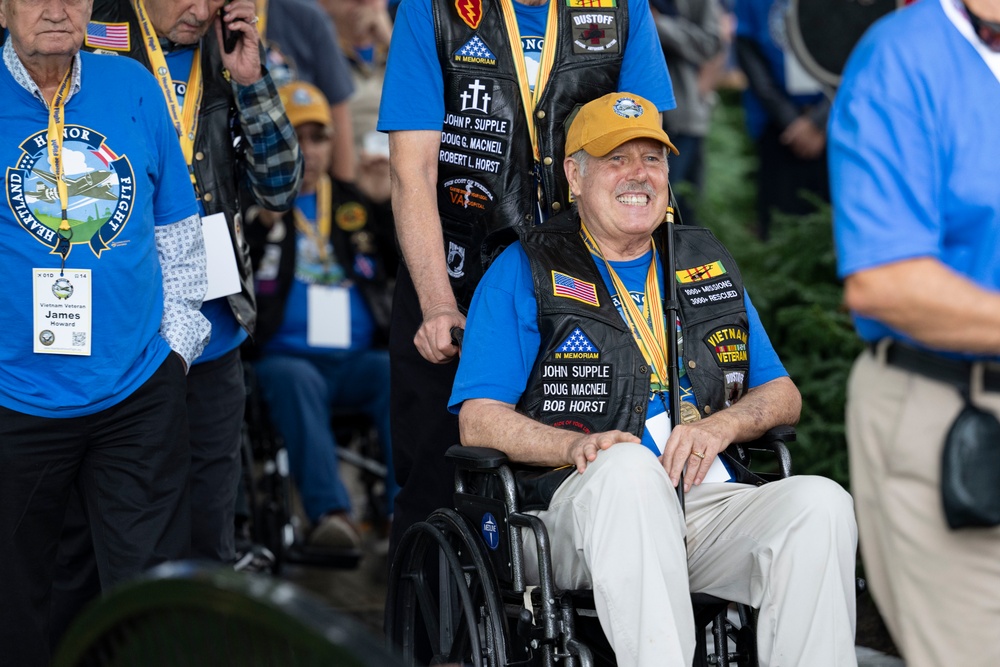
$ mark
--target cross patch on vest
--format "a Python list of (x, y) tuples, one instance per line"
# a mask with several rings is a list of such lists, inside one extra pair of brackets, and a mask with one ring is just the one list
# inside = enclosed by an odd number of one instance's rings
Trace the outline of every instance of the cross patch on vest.
[(620, 43), (618, 36), (615, 13), (610, 12), (570, 12), (571, 20), (573, 27), (573, 54), (604, 53), (620, 53)]
[(719, 365), (724, 367), (748, 364), (748, 330), (738, 326), (728, 326), (712, 330), (704, 339), (705, 344), (709, 347)]

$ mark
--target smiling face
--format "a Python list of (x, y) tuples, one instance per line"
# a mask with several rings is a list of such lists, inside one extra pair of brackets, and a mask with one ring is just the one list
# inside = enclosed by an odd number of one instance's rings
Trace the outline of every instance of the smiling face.
[(220, 9), (225, 4), (225, 0), (145, 0), (145, 6), (155, 30), (160, 37), (164, 37), (177, 44), (190, 45), (195, 44), (207, 33)]
[(564, 164), (571, 191), (577, 203), (581, 218), (600, 245), (608, 259), (631, 259), (627, 255), (638, 249), (637, 257), (648, 250), (648, 241), (651, 234), (664, 219), (668, 203), (668, 170), (665, 145), (652, 139), (637, 139), (626, 142), (602, 157), (586, 156), (582, 163), (572, 157), (567, 157)]
[(16, 53), (25, 64), (52, 58), (61, 59), (72, 56), (81, 48), (92, 8), (92, 0), (0, 0), (0, 24), (9, 30)]

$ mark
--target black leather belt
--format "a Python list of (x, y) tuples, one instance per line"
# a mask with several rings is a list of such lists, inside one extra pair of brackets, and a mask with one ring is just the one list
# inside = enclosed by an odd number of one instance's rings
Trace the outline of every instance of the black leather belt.
[[(972, 367), (972, 362), (948, 358), (898, 342), (891, 342), (886, 351), (886, 363), (895, 367), (922, 375), (930, 379), (950, 384), (960, 389), (966, 390), (970, 387)], [(1000, 369), (988, 367), (984, 369), (983, 385), (984, 391), (995, 392), (1000, 391)], [(876, 343), (869, 343), (870, 349), (876, 353)]]

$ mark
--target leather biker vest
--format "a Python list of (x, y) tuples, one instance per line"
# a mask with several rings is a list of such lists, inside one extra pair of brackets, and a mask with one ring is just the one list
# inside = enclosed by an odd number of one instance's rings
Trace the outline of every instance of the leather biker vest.
[[(232, 86), (224, 74), (218, 42), (212, 29), (201, 44), (201, 50), (204, 90), (194, 149), (194, 170), (198, 193), (206, 215), (224, 212), (228, 224), (240, 278), (241, 292), (226, 297), (237, 321), (249, 334), (253, 334), (256, 322), (256, 308), (248, 245), (244, 237), (238, 184), (244, 180), (236, 167), (241, 156), (233, 141), (240, 131)], [(128, 0), (95, 0), (90, 20), (108, 23), (128, 23), (130, 51), (116, 53), (135, 59), (151, 71), (151, 67), (142, 39), (142, 32), (131, 4)], [(103, 54), (116, 52), (85, 47)]]
[[(522, 231), (519, 238), (529, 260), (538, 306), (538, 325), (541, 338), (539, 353), (517, 410), (550, 426), (588, 433), (619, 429), (642, 437), (649, 396), (650, 370), (625, 322), (614, 305), (610, 293), (579, 233), (580, 221), (575, 211), (562, 215), (537, 228)], [(748, 342), (749, 334), (742, 279), (734, 259), (709, 230), (692, 226), (662, 225), (655, 234), (660, 260), (667, 258), (663, 232), (673, 232), (679, 317), (682, 325), (679, 352), (703, 417), (733, 404), (746, 393), (749, 369)], [(523, 469), (518, 474), (523, 509), (545, 507), (560, 482), (569, 474), (548, 474), (536, 469), (534, 475)], [(555, 272), (574, 279), (576, 286), (593, 286), (596, 304), (587, 296), (561, 296), (555, 282)], [(670, 277), (669, 267), (664, 267), (664, 280)]]
[[(512, 0), (471, 0), (467, 5), (446, 0), (432, 0), (436, 42), (445, 82), (445, 117), (438, 163), (437, 196), (451, 284), (461, 310), (466, 311), (474, 290), (486, 269), (504, 247), (516, 239), (514, 228), (532, 226), (568, 207), (568, 189), (563, 170), (566, 119), (576, 107), (616, 89), (628, 34), (628, 1), (600, 3), (615, 6), (583, 9), (562, 2), (558, 4), (555, 54), (552, 69), (538, 104), (526, 113), (501, 3)], [(537, 162), (530, 141), (528, 122), (535, 124), (538, 142)], [(514, 45), (519, 58), (522, 45)]]

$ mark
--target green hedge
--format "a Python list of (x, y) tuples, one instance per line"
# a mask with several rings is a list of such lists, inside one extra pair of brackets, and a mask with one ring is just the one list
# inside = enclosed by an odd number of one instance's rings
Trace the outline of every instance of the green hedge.
[(699, 222), (711, 228), (735, 255), (754, 303), (780, 357), (802, 393), (803, 407), (797, 442), (791, 445), (796, 473), (822, 474), (848, 486), (848, 470), (843, 418), (847, 375), (861, 345), (853, 330), (849, 316), (842, 306), (842, 287), (836, 278), (830, 207), (819, 200), (814, 214), (798, 217), (778, 216), (772, 224), (772, 239), (765, 245), (753, 235), (756, 161), (745, 131), (738, 97), (726, 94), (716, 110), (707, 147), (706, 189), (699, 210)]

